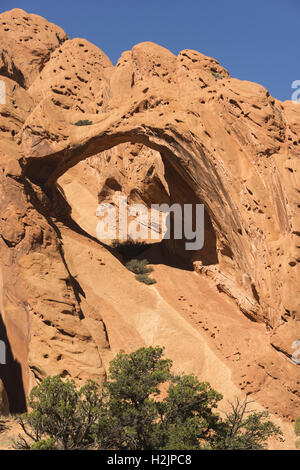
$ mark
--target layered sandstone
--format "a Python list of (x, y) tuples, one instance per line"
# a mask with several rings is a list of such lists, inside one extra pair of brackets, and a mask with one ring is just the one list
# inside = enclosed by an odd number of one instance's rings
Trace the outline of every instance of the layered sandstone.
[[(176, 314), (180, 309), (168, 295), (177, 283), (182, 285), (184, 299), (187, 294), (183, 287), (189, 285), (195, 302), (202, 285), (211, 318), (196, 313), (213, 342), (216, 328), (220, 332), (217, 349), (224, 359), (233, 358), (218, 386), (229, 383), (231, 372), (238, 387), (256, 396), (264, 406), (288, 419), (294, 419), (299, 413), (299, 367), (290, 360), (293, 342), (299, 338), (299, 182), (300, 116), (297, 103), (276, 101), (261, 85), (235, 79), (215, 60), (195, 51), (184, 50), (177, 56), (154, 43), (142, 43), (123, 53), (115, 67), (100, 49), (83, 39), (69, 39), (61, 29), (20, 9), (0, 15), (0, 33), (4, 49), (0, 71), (7, 88), (6, 105), (0, 105), (1, 218), (0, 222), (2, 286), (0, 307), (13, 357), (20, 365), (25, 393), (44, 376), (57, 373), (80, 380), (90, 377), (104, 381), (108, 359), (121, 347), (129, 351), (140, 345), (164, 341), (176, 365), (213, 381), (222, 369), (221, 362), (212, 374), (206, 364), (219, 364), (217, 357), (198, 347), (202, 340), (199, 331)], [(114, 255), (94, 239), (92, 214), (80, 227), (80, 201), (86, 198), (87, 206), (112, 199), (115, 192), (125, 194), (132, 201), (205, 204), (205, 243), (203, 249), (192, 256), (196, 273), (180, 274), (167, 270), (168, 263), (155, 252), (159, 284), (158, 288), (138, 285)], [(183, 255), (182, 243), (168, 245), (173, 265)], [(91, 125), (77, 126), (78, 120), (89, 120)], [(230, 397), (229, 385), (223, 390)]]

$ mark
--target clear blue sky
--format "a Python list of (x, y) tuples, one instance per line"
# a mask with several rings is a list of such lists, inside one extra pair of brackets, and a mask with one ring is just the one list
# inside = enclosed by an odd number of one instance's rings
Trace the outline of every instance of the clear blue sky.
[(295, 80), (300, 80), (300, 0), (104, 0), (1, 0), (0, 12), (20, 7), (30, 13), (38, 14), (62, 27), (71, 38), (83, 37), (100, 47), (115, 64), (122, 51), (130, 49), (139, 42), (150, 41), (160, 44), (176, 54), (181, 50), (188, 48), (197, 50), (218, 60), (235, 77), (260, 83), (267, 88), (274, 97), (284, 100), (291, 99), (291, 83)]

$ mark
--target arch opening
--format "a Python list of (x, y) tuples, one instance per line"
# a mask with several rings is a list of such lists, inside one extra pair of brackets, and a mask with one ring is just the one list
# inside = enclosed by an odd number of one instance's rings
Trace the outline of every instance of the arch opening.
[[(175, 239), (172, 229), (170, 239), (161, 238), (155, 242), (141, 236), (140, 240), (160, 248), (164, 255), (164, 262), (188, 269), (193, 269), (193, 264), (196, 260), (205, 266), (218, 264), (217, 247), (217, 236), (208, 209), (196, 192), (193, 182), (188, 179), (183, 169), (169, 152), (155, 150), (150, 146), (134, 141), (130, 141), (125, 143), (113, 146), (109, 149), (85, 158), (76, 164), (72, 164), (58, 179), (56, 186), (59, 190), (59, 194), (55, 196), (56, 210), (64, 214), (64, 222), (74, 227), (74, 222), (82, 229), (94, 237), (97, 224), (96, 211), (98, 204), (109, 203), (116, 205), (116, 196), (126, 196), (129, 204), (142, 204), (150, 210), (152, 204), (180, 205), (184, 215), (184, 204), (190, 204), (193, 209), (193, 216), (192, 229), (196, 230), (195, 215), (195, 208), (197, 204), (204, 204), (204, 245), (202, 249), (194, 251), (186, 250), (186, 244), (189, 240), (184, 238), (184, 228), (182, 227), (183, 239)], [(154, 255), (150, 262), (157, 263)], [(174, 227), (173, 220), (171, 214), (171, 227)], [(107, 240), (100, 240), (108, 245)]]

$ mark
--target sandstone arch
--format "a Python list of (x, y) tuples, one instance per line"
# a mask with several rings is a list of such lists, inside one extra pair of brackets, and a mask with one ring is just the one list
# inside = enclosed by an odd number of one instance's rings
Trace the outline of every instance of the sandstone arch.
[[(260, 363), (266, 372), (262, 384), (270, 378), (270, 370), (277, 378), (274, 396), (286, 395), (286, 415), (295, 413), (299, 396), (296, 365), (290, 364), (291, 346), (299, 327), (297, 274), (299, 267), (296, 175), (299, 170), (300, 119), (297, 105), (290, 102), (282, 103), (276, 100), (261, 86), (232, 78), (218, 62), (195, 51), (182, 51), (177, 57), (163, 48), (151, 43), (143, 43), (124, 53), (115, 68), (102, 51), (83, 39), (70, 40), (58, 31), (59, 42), (54, 29), (49, 55), (45, 53), (37, 68), (23, 70), (24, 80), (18, 80), (19, 74), (13, 73), (15, 63), (22, 69), (24, 46), (18, 40), (9, 42), (7, 52), (11, 60), (2, 64), (0, 70), (8, 91), (7, 106), (1, 115), (0, 174), (1, 194), (0, 246), (3, 278), (0, 309), (14, 356), (21, 363), (25, 391), (47, 374), (57, 373), (82, 380), (90, 376), (102, 381), (105, 376), (105, 366), (110, 354), (110, 339), (101, 313), (111, 308), (111, 317), (115, 314), (116, 305), (108, 307), (104, 298), (96, 301), (90, 285), (81, 285), (77, 278), (76, 258), (80, 249), (64, 244), (63, 232), (70, 236), (70, 229), (64, 225), (56, 183), (59, 177), (79, 162), (126, 142), (140, 143), (160, 153), (176, 189), (180, 178), (195, 199), (204, 203), (215, 233), (218, 262), (199, 267), (199, 271), (213, 279), (218, 288), (233, 297), (243, 312), (253, 321), (266, 323), (266, 335)], [(5, 18), (15, 36), (15, 21), (22, 22), (25, 11), (16, 10)], [(139, 343), (139, 334), (124, 323), (123, 328), (128, 334), (130, 348)], [(84, 117), (93, 125), (80, 127), (73, 124)], [(122, 276), (120, 264), (110, 259), (116, 273)], [(97, 248), (90, 256), (103, 256)], [(274, 361), (280, 364), (274, 373)], [(78, 246), (84, 242), (77, 237)]]
[[(278, 311), (297, 312), (291, 294), (285, 290), (281, 294), (277, 276), (269, 272), (271, 246), (286, 244), (293, 232), (292, 223), (294, 210), (285, 205), (281, 174), (284, 159), (291, 159), (296, 164), (296, 146), (289, 148), (290, 156), (286, 155), (289, 136), (295, 132), (284, 114), (285, 108), (270, 96), (262, 86), (236, 81), (214, 60), (194, 51), (184, 51), (176, 57), (162, 47), (149, 43), (144, 43), (123, 54), (115, 69), (102, 67), (102, 80), (106, 81), (106, 101), (102, 100), (102, 113), (93, 116), (93, 126), (74, 127), (74, 116), (67, 109), (68, 95), (60, 106), (53, 102), (50, 88), (46, 99), (36, 107), (26, 122), (22, 132), (23, 162), (25, 173), (34, 183), (51, 187), (59, 176), (80, 161), (124, 142), (138, 142), (160, 152), (165, 162), (172, 166), (200, 200), (204, 202), (217, 234), (220, 272), (211, 274), (219, 279), (220, 286), (237, 298), (244, 311), (254, 318), (266, 321), (273, 328), (279, 325)], [(51, 116), (51, 122), (57, 120), (55, 139), (43, 137)], [(290, 284), (295, 275), (288, 262), (284, 267)], [(264, 257), (263, 271), (257, 271), (256, 256)], [(54, 57), (52, 62), (65, 60), (69, 52), (62, 47), (65, 56)], [(274, 123), (271, 131), (264, 132), (265, 121)], [(274, 181), (271, 196), (266, 181)], [(39, 137), (35, 132), (37, 119), (40, 123)], [(66, 49), (72, 46), (67, 41)]]

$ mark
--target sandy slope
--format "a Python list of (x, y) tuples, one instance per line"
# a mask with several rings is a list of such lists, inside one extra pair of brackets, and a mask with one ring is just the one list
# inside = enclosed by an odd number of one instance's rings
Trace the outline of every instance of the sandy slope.
[[(260, 382), (261, 369), (257, 364), (262, 356), (269, 351), (262, 350), (266, 333), (264, 325), (252, 322), (243, 315), (232, 300), (222, 293), (218, 292), (212, 281), (206, 277), (187, 270), (171, 266), (158, 244), (143, 255), (155, 266), (153, 275), (159, 282), (153, 286), (147, 286), (137, 282), (132, 274), (105, 248), (65, 227), (61, 227), (65, 255), (71, 271), (85, 293), (86, 299), (98, 308), (105, 322), (112, 352), (107, 352), (104, 360), (108, 363), (112, 356), (121, 349), (131, 351), (143, 345), (160, 345), (166, 347), (166, 355), (174, 361), (174, 369), (179, 372), (194, 373), (202, 380), (208, 381), (225, 396), (220, 409), (226, 409), (227, 401), (246, 392), (263, 405), (272, 388), (263, 375)], [(72, 215), (78, 224), (94, 237), (97, 220), (95, 213), (97, 201), (93, 186), (84, 184), (84, 174), (79, 181), (80, 169), (72, 169), (73, 175), (67, 174), (60, 180), (67, 198), (73, 209)], [(274, 421), (278, 422), (284, 430), (286, 441), (283, 448), (292, 448), (294, 444), (293, 426), (273, 416)], [(275, 448), (283, 445), (275, 442)]]
[[(211, 342), (203, 330), (193, 318), (203, 311), (203, 322), (206, 315), (214, 317), (216, 336), (222, 316), (223, 328), (235, 336), (239, 331), (241, 342), (245, 341), (244, 330), (252, 348), (255, 341), (259, 341), (259, 335), (264, 334), (262, 327), (247, 320), (239, 311), (233, 302), (215, 289), (211, 281), (192, 272), (162, 264), (154, 264), (154, 275), (158, 282), (155, 286), (147, 286), (137, 282), (132, 274), (107, 250), (98, 243), (60, 225), (65, 256), (71, 272), (79, 284), (84, 294), (83, 302), (91, 303), (100, 311), (105, 323), (112, 351), (101, 351), (101, 356), (107, 364), (121, 348), (128, 352), (142, 346), (156, 345), (165, 346), (167, 356), (174, 361), (175, 372), (195, 373), (201, 380), (207, 381), (225, 396), (220, 408), (221, 413), (227, 406), (227, 401), (243, 395), (234, 378), (233, 368), (218, 348), (218, 343)], [(291, 425), (271, 416), (284, 430), (286, 440), (284, 444), (274, 443), (275, 448), (293, 448), (294, 437)], [(9, 423), (10, 428), (2, 435), (1, 442), (2, 448), (6, 448), (11, 434), (17, 435), (15, 423)], [(147, 255), (155, 261), (158, 257), (164, 260), (159, 248), (154, 247)]]
[[(155, 286), (147, 286), (137, 282), (132, 274), (104, 248), (92, 241), (87, 242), (79, 235), (66, 228), (61, 228), (66, 259), (70, 264), (71, 271), (85, 293), (86, 300), (98, 308), (104, 320), (112, 350), (106, 357), (107, 363), (121, 348), (128, 352), (142, 346), (156, 345), (165, 346), (167, 356), (174, 360), (174, 369), (178, 372), (195, 373), (201, 380), (208, 381), (229, 400), (241, 395), (241, 391), (238, 387), (229, 361), (224, 358), (216, 346), (210, 343), (204, 332), (191, 321), (181, 307), (175, 307), (176, 301), (181, 304), (189, 299), (194, 301), (201, 298), (206, 313), (216, 312), (223, 317), (225, 328), (233, 328), (233, 321), (239, 324), (235, 326), (234, 336), (239, 331), (241, 336), (240, 342), (245, 341), (247, 335), (251, 351), (255, 342), (259, 343), (259, 335), (264, 334), (261, 327), (253, 324), (241, 315), (234, 303), (227, 299), (225, 295), (217, 292), (208, 280), (196, 274), (161, 264), (155, 267), (154, 275), (159, 283)], [(285, 431), (285, 448), (293, 445), (294, 436), (290, 425), (280, 422)], [(225, 399), (220, 409), (226, 409)], [(244, 328), (246, 336), (241, 337)], [(235, 348), (240, 343), (235, 341)], [(226, 313), (230, 318), (227, 322)], [(187, 300), (178, 300), (182, 297)]]

